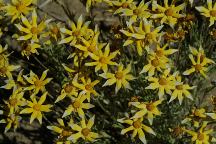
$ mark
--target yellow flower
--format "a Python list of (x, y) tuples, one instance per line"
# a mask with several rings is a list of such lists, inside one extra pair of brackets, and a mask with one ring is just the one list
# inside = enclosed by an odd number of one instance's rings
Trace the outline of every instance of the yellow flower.
[(61, 44), (68, 43), (72, 46), (74, 46), (76, 43), (77, 45), (77, 43), (84, 34), (86, 31), (90, 23), (90, 21), (88, 21), (83, 24), (83, 19), (82, 15), (81, 15), (78, 20), (77, 23), (77, 27), (74, 22), (72, 22), (70, 23), (71, 27), (71, 30), (64, 28), (60, 28), (60, 31), (64, 34), (69, 35), (69, 36), (63, 39), (58, 43)]
[(60, 30), (61, 24), (62, 23), (54, 23), (52, 24), (51, 24), (47, 27), (49, 27), (49, 33), (50, 37), (54, 39), (56, 41), (60, 40), (58, 39), (62, 37)]
[(105, 50), (103, 54), (102, 50), (99, 50), (98, 55), (93, 53), (89, 53), (89, 56), (94, 60), (96, 61), (94, 62), (89, 62), (84, 64), (87, 66), (95, 66), (95, 72), (96, 72), (101, 69), (106, 73), (108, 69), (108, 66), (106, 65), (117, 65), (117, 63), (112, 61), (111, 60), (116, 57), (117, 54), (119, 54), (119, 51), (111, 52), (110, 54), (110, 47), (108, 43), (107, 46), (106, 45)]
[(92, 39), (88, 40), (83, 39), (85, 38), (80, 38), (82, 42), (82, 44), (77, 44), (73, 46), (80, 50), (84, 52), (84, 56), (86, 57), (90, 54), (88, 53), (92, 53), (96, 54), (97, 52), (101, 47), (101, 46), (105, 46), (103, 44), (99, 44), (98, 42), (98, 38), (100, 33), (99, 32), (95, 34)]
[(206, 115), (210, 117), (214, 120), (216, 120), (216, 113), (215, 112), (213, 113), (206, 113)]
[(37, 20), (38, 16), (37, 15), (35, 8), (32, 13), (32, 20), (30, 23), (28, 20), (25, 16), (21, 15), (21, 19), (23, 24), (25, 25), (23, 26), (19, 24), (15, 24), (16, 26), (21, 32), (27, 34), (23, 36), (19, 36), (18, 40), (27, 40), (31, 39), (32, 42), (39, 42), (39, 38), (41, 37), (45, 37), (45, 33), (43, 34), (45, 28), (49, 21), (48, 20), (46, 21), (41, 21), (38, 25)]
[(102, 0), (114, 9), (111, 9), (108, 11), (113, 12), (115, 13), (113, 14), (117, 14), (121, 12), (123, 8), (124, 9), (129, 8), (129, 6), (133, 5), (134, 7), (136, 4), (137, 3), (133, 1), (135, 0)]
[(189, 57), (192, 63), (192, 68), (189, 69), (184, 72), (183, 75), (190, 75), (190, 74), (195, 72), (197, 73), (201, 73), (201, 76), (202, 74), (205, 78), (207, 77), (205, 73), (208, 69), (207, 67), (206, 67), (208, 63), (206, 58), (203, 58), (201, 54), (200, 53), (195, 57), (197, 57), (197, 61), (194, 60), (194, 56), (191, 54), (190, 53)]
[(86, 99), (87, 98), (86, 95), (81, 95), (81, 94), (76, 98), (72, 98), (72, 102), (67, 108), (64, 113), (62, 117), (63, 118), (69, 115), (73, 112), (77, 112), (79, 116), (79, 117), (83, 118), (85, 117), (85, 113), (84, 113), (83, 109), (89, 109), (94, 107), (95, 106), (89, 103), (83, 103)]
[(132, 136), (130, 137), (135, 138), (138, 133), (138, 135), (139, 139), (145, 144), (147, 143), (144, 132), (145, 131), (151, 134), (156, 135), (154, 131), (152, 130), (153, 129), (147, 126), (142, 123), (143, 119), (144, 118), (134, 119), (126, 119), (122, 118), (124, 119), (118, 119), (117, 121), (121, 123), (124, 123), (130, 125), (129, 127), (122, 130), (121, 133), (123, 135), (128, 132), (131, 131), (133, 131)]
[[(5, 119), (0, 120), (0, 123), (6, 124), (5, 130), (4, 131), (5, 133), (13, 127), (14, 131), (18, 128), (20, 121), (21, 117), (16, 113), (11, 114), (7, 115)], [(4, 114), (4, 112), (3, 114), (1, 110), (0, 112), (0, 115)]]
[(147, 20), (148, 19), (143, 18), (143, 21), (140, 21), (139, 27), (137, 27), (129, 26), (129, 29), (131, 32), (124, 30), (120, 30), (123, 34), (127, 36), (128, 38), (125, 42), (123, 46), (126, 46), (131, 44), (136, 43), (137, 51), (140, 56), (142, 55), (143, 51), (143, 49), (146, 49), (148, 52), (150, 47), (153, 43), (158, 43), (159, 37), (163, 34), (159, 33), (163, 27), (163, 25), (155, 28), (152, 26), (152, 22)]
[(24, 85), (25, 87), (26, 83), (23, 78), (22, 76), (23, 74), (22, 75), (23, 70), (21, 70), (18, 75), (16, 80), (12, 79), (14, 78), (10, 78), (6, 80), (5, 81), (6, 85), (0, 87), (1, 88), (7, 89), (8, 90), (14, 88), (20, 89), (21, 88), (22, 90)]
[(6, 10), (6, 15), (8, 16), (12, 16), (12, 22), (18, 18), (20, 18), (22, 14), (23, 15), (28, 15), (32, 9), (33, 9), (31, 5), (33, 4), (33, 0), (11, 0), (11, 3), (4, 7), (2, 8)]
[(129, 85), (128, 81), (135, 79), (133, 75), (129, 74), (131, 70), (131, 64), (130, 64), (125, 68), (127, 69), (122, 69), (125, 67), (121, 64), (119, 64), (117, 71), (114, 73), (109, 73), (109, 72), (98, 75), (106, 79), (109, 79), (104, 83), (103, 87), (105, 86), (109, 86), (114, 84), (115, 83), (116, 83), (115, 92), (116, 94), (122, 86), (127, 89), (131, 89), (130, 84)]
[(87, 97), (88, 101), (90, 101), (90, 97), (92, 93), (94, 96), (100, 95), (94, 90), (94, 86), (98, 84), (99, 82), (99, 80), (96, 80), (92, 82), (90, 78), (89, 77), (86, 81), (84, 77), (81, 78), (82, 84), (81, 84), (77, 82), (77, 78), (75, 76), (75, 80), (73, 80), (72, 84), (80, 90), (81, 90), (80, 94), (83, 95), (84, 93)]
[(7, 102), (6, 100), (5, 103), (6, 103), (8, 107), (10, 112), (8, 113), (11, 114), (12, 114), (18, 111), (20, 106), (24, 106), (25, 104), (25, 99), (23, 98), (24, 92), (22, 91), (19, 90), (21, 89), (14, 89), (12, 94), (9, 98)]
[(2, 65), (0, 65), (0, 76), (6, 77), (6, 76), (10, 79), (14, 78), (12, 77), (12, 73), (10, 73), (20, 68), (20, 66), (17, 66), (8, 64), (8, 62), (6, 62)]
[(94, 124), (95, 115), (94, 117), (93, 115), (93, 118), (92, 116), (86, 124), (86, 120), (84, 119), (82, 119), (80, 123), (81, 123), (81, 125), (73, 124), (70, 125), (71, 128), (75, 131), (77, 131), (77, 133), (73, 134), (69, 137), (68, 136), (68, 140), (73, 141), (71, 142), (76, 143), (78, 139), (82, 138), (83, 139), (86, 141), (94, 142), (96, 138), (99, 138), (99, 134), (91, 131), (91, 129)]
[(147, 72), (148, 72), (148, 76), (153, 76), (155, 73), (155, 71), (162, 71), (162, 69), (164, 69), (169, 68), (168, 59), (165, 59), (165, 60), (159, 57), (154, 53), (153, 54), (149, 54), (148, 57), (148, 64), (144, 66), (141, 72), (139, 73), (141, 74)]
[(207, 126), (207, 122), (203, 122), (203, 124), (200, 129), (196, 132), (196, 131), (189, 130), (185, 130), (188, 134), (192, 136), (192, 139), (190, 139), (194, 142), (196, 142), (196, 144), (209, 144), (210, 140), (209, 142), (209, 133), (210, 135), (213, 131), (213, 129), (211, 129), (205, 130), (206, 126)]
[(200, 122), (207, 117), (206, 112), (207, 111), (203, 108), (197, 108), (193, 107), (192, 110), (192, 114), (191, 114), (185, 118), (182, 122), (183, 124), (189, 122), (193, 121), (191, 122), (193, 122), (193, 126), (195, 127), (199, 127), (200, 126)]
[(23, 76), (28, 83), (30, 84), (32, 84), (24, 89), (26, 90), (33, 90), (33, 92), (32, 96), (36, 95), (39, 91), (45, 92), (45, 85), (51, 81), (53, 79), (51, 78), (46, 78), (48, 70), (45, 70), (42, 75), (40, 79), (33, 71), (30, 71), (30, 77), (24, 76)]
[(156, 19), (160, 18), (161, 19), (160, 23), (162, 24), (165, 23), (169, 25), (173, 28), (174, 28), (174, 27), (177, 22), (178, 18), (180, 18), (184, 17), (184, 15), (179, 13), (181, 11), (185, 8), (186, 4), (184, 3), (180, 5), (176, 6), (174, 4), (168, 5), (168, 0), (164, 0), (164, 7), (160, 6), (162, 5), (157, 4), (157, 2), (158, 1), (154, 0), (152, 4), (152, 8), (154, 12), (156, 10), (159, 12), (155, 14), (152, 14), (151, 18)]
[(27, 43), (29, 44), (25, 43), (24, 44), (22, 47), (22, 51), (21, 52), (22, 56), (26, 56), (28, 60), (30, 58), (28, 57), (32, 54), (37, 53), (35, 54), (39, 55), (38, 51), (36, 50), (41, 47), (39, 44), (35, 43)]
[(35, 97), (31, 99), (33, 100), (31, 101), (27, 101), (28, 104), (26, 105), (30, 108), (26, 108), (21, 111), (20, 114), (28, 114), (32, 113), (31, 116), (30, 120), (30, 124), (37, 118), (40, 124), (42, 124), (42, 112), (48, 112), (52, 111), (49, 109), (53, 106), (49, 104), (45, 105), (42, 104), (45, 102), (47, 94), (47, 92), (45, 92), (40, 98), (38, 102), (37, 101)]
[(71, 97), (75, 96), (76, 98), (78, 94), (78, 89), (71, 83), (67, 83), (63, 85), (63, 90), (62, 88), (61, 93), (57, 98), (55, 102), (56, 103), (62, 100), (67, 96), (71, 98)]
[[(59, 134), (57, 141), (57, 144), (71, 144), (69, 143), (71, 142), (66, 139), (72, 134), (72, 130), (69, 126), (65, 125), (64, 121), (62, 120), (64, 119), (59, 119), (61, 118), (57, 119), (58, 123), (58, 126), (55, 125), (51, 126), (47, 126), (48, 129), (53, 131)], [(73, 123), (73, 119), (71, 119), (69, 123), (68, 121), (68, 125), (74, 124)]]
[(176, 74), (175, 88), (171, 95), (171, 97), (169, 101), (169, 103), (175, 99), (178, 98), (180, 104), (181, 106), (184, 96), (192, 100), (193, 100), (193, 98), (191, 94), (188, 90), (190, 90), (196, 87), (192, 86), (192, 87), (187, 84), (184, 84), (182, 81), (182, 77), (178, 74)]
[(216, 63), (214, 61), (206, 57), (205, 52), (201, 45), (200, 45), (199, 49), (197, 49), (191, 46), (189, 46), (191, 53), (195, 56), (201, 55), (200, 56), (200, 62), (202, 63), (203, 62), (207, 64), (209, 64)]
[(216, 19), (216, 2), (213, 7), (212, 5), (212, 0), (207, 0), (207, 2), (208, 8), (206, 8), (202, 6), (196, 7), (197, 10), (203, 15), (208, 18), (210, 18), (210, 22), (209, 27), (213, 25)]
[(139, 111), (135, 113), (135, 114), (132, 118), (132, 119), (136, 118), (140, 118), (146, 115), (147, 113), (147, 118), (151, 126), (153, 123), (153, 119), (155, 114), (157, 116), (161, 115), (161, 113), (158, 109), (157, 106), (162, 103), (162, 100), (156, 100), (158, 101), (150, 102), (141, 102), (143, 103), (137, 102), (131, 102), (130, 104), (134, 106), (139, 109)]
[(162, 99), (166, 91), (167, 94), (171, 94), (171, 89), (172, 91), (175, 87), (175, 77), (172, 75), (170, 75), (170, 69), (166, 69), (163, 73), (159, 78), (155, 77), (148, 77), (148, 81), (152, 82), (151, 83), (148, 87), (145, 88), (148, 89), (158, 89), (158, 93), (159, 99)]
[(168, 48), (167, 50), (168, 44), (166, 44), (162, 47), (159, 46), (161, 45), (157, 45), (156, 50), (154, 52), (158, 58), (162, 60), (166, 61), (170, 60), (166, 57), (170, 55), (171, 55), (179, 50), (175, 49)]
[(134, 5), (129, 5), (129, 7), (127, 8), (123, 8), (118, 10), (118, 11), (116, 12), (121, 13), (122, 16), (129, 16), (130, 18), (129, 22), (126, 24), (130, 25), (139, 20), (145, 18), (149, 18), (151, 15), (151, 13), (150, 13), (148, 8), (151, 2), (150, 1), (145, 3), (144, 4), (144, 0), (142, 0), (139, 4), (138, 6)]

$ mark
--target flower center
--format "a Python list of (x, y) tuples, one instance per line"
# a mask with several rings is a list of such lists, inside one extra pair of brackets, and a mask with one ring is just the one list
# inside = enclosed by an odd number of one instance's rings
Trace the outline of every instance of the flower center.
[(216, 17), (216, 10), (211, 10), (210, 13), (211, 16)]
[(20, 3), (16, 5), (16, 9), (19, 11), (23, 11), (26, 7), (21, 1)]
[(71, 132), (67, 131), (68, 130), (63, 130), (61, 134), (63, 137), (67, 137), (71, 135)]
[(157, 59), (153, 59), (151, 62), (151, 64), (155, 67), (157, 67), (159, 64), (159, 60)]
[(198, 140), (203, 141), (204, 139), (204, 134), (202, 133), (198, 133), (197, 138)]
[(183, 90), (183, 85), (177, 85), (176, 88), (178, 90)]
[(167, 85), (168, 82), (167, 81), (165, 78), (160, 78), (159, 80), (159, 84), (162, 85)]
[(72, 85), (68, 84), (64, 87), (64, 89), (66, 93), (70, 93), (73, 89), (74, 87)]
[(153, 111), (151, 110), (155, 109), (155, 106), (151, 103), (150, 103), (146, 105), (146, 109), (149, 111)]
[(4, 66), (0, 68), (0, 73), (2, 74), (6, 74), (7, 70), (7, 67)]
[(43, 86), (43, 81), (39, 80), (36, 80), (34, 83), (36, 87), (39, 87)]
[(129, 4), (125, 2), (125, 3), (122, 4), (122, 8), (126, 8), (130, 5)]
[(197, 64), (194, 66), (196, 71), (198, 71), (202, 70), (202, 65), (201, 64)]
[(52, 33), (56, 35), (60, 32), (59, 31), (58, 27), (53, 27), (51, 30)]
[(80, 35), (80, 31), (76, 30), (78, 31), (74, 31), (73, 34), (72, 32), (73, 36), (78, 37)]
[(37, 27), (32, 27), (31, 30), (32, 35), (33, 34), (37, 34), (38, 32), (38, 31)]
[(163, 54), (163, 50), (157, 50), (156, 53), (157, 56), (161, 57), (165, 54)]
[(115, 77), (118, 79), (122, 79), (123, 77), (123, 72), (116, 72)]
[(142, 11), (141, 9), (135, 9), (134, 12), (135, 15), (139, 15)]
[(39, 104), (35, 104), (33, 107), (34, 110), (39, 111), (40, 111), (40, 109), (41, 105)]
[(91, 131), (91, 130), (87, 128), (83, 128), (81, 132), (85, 137), (88, 136)]
[(105, 57), (101, 57), (99, 60), (100, 63), (106, 63), (106, 58)]
[(134, 122), (133, 123), (134, 128), (136, 128), (137, 129), (141, 127), (142, 123), (138, 120)]
[(92, 90), (92, 85), (91, 84), (87, 84), (86, 86), (85, 84), (85, 89), (89, 91)]
[(201, 114), (199, 110), (195, 110), (194, 113), (195, 116), (200, 117)]
[(146, 39), (149, 40), (150, 40), (154, 37), (153, 36), (151, 33), (147, 33), (146, 35)]
[(13, 98), (9, 100), (9, 102), (11, 106), (15, 106), (17, 103), (18, 102), (16, 98)]
[(75, 108), (79, 108), (80, 106), (81, 105), (79, 101), (75, 101), (73, 104), (74, 109)]
[(172, 16), (174, 12), (175, 11), (171, 8), (170, 8), (166, 10), (165, 13), (166, 16)]

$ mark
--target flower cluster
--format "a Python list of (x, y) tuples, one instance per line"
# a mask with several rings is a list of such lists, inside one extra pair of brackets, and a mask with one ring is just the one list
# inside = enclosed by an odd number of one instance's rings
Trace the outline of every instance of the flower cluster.
[[(21, 123), (29, 116), (29, 121), (32, 125), (36, 120), (54, 133), (56, 137), (53, 141), (60, 144), (67, 143), (96, 142), (102, 143), (104, 139), (108, 139), (110, 143), (118, 143), (117, 139), (112, 137), (117, 133), (112, 133), (113, 129), (118, 133), (121, 140), (125, 142), (121, 136), (131, 134), (132, 141), (136, 141), (137, 136), (142, 143), (146, 144), (148, 137), (163, 140), (169, 143), (171, 138), (173, 143), (186, 143), (190, 141), (199, 144), (206, 144), (216, 141), (214, 131), (216, 117), (215, 96), (211, 96), (211, 104), (203, 103), (209, 100), (209, 91), (213, 90), (216, 85), (213, 81), (205, 87), (205, 82), (212, 78), (212, 74), (215, 67), (216, 52), (213, 43), (216, 36), (214, 25), (216, 18), (216, 3), (212, 4), (212, 0), (207, 0), (207, 6), (201, 6), (202, 2), (195, 2), (191, 0), (178, 1), (142, 0), (86, 0), (86, 10), (89, 14), (90, 22), (81, 14), (76, 21), (71, 19), (66, 22), (60, 22), (51, 15), (46, 17), (42, 13), (39, 17), (39, 10), (44, 12), (38, 5), (36, 0), (11, 0), (11, 2), (4, 2), (0, 0), (1, 21), (7, 21), (7, 26), (1, 26), (0, 36), (4, 38), (0, 42), (0, 69), (1, 93), (10, 96), (3, 96), (0, 101), (0, 123), (5, 125), (5, 133), (11, 129), (15, 130), (19, 128)], [(119, 19), (119, 26), (111, 26), (108, 33), (101, 25), (94, 24), (92, 15), (93, 7), (99, 7), (106, 4), (106, 11)], [(210, 24), (200, 24), (197, 16), (204, 20), (209, 19)], [(200, 28), (205, 30), (198, 35)], [(167, 130), (172, 133), (167, 137)], [(8, 30), (9, 26), (15, 28)], [(182, 136), (190, 136), (191, 140), (187, 137)]]

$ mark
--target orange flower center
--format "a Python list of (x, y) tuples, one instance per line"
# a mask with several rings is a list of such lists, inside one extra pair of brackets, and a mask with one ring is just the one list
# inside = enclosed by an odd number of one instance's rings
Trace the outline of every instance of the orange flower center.
[(78, 37), (80, 35), (80, 31), (76, 30), (78, 31), (74, 31), (73, 34), (72, 32), (73, 36)]
[(174, 10), (171, 8), (170, 8), (166, 10), (165, 13), (166, 16), (172, 16), (174, 14)]
[(138, 120), (134, 122), (133, 123), (134, 128), (136, 128), (137, 129), (141, 127), (142, 123)]
[(85, 89), (89, 91), (92, 90), (92, 85), (91, 84), (87, 84), (86, 86), (85, 84)]
[(202, 133), (198, 133), (197, 138), (198, 140), (203, 141), (204, 139), (204, 134)]
[(21, 1), (20, 3), (16, 5), (16, 9), (19, 11), (23, 11), (26, 7)]
[(155, 67), (157, 67), (159, 64), (159, 60), (157, 59), (153, 59), (151, 62), (151, 64)]
[(177, 85), (176, 88), (178, 90), (182, 90), (183, 89), (183, 85)]
[(11, 106), (15, 106), (17, 103), (18, 102), (16, 98), (13, 98), (9, 100), (9, 102)]
[(63, 130), (61, 134), (63, 137), (67, 137), (71, 135), (71, 132), (67, 131), (68, 130)]
[(56, 35), (60, 32), (59, 31), (58, 27), (53, 27), (51, 30), (52, 33)]
[(201, 114), (199, 110), (195, 110), (194, 113), (195, 116), (199, 117)]
[(66, 93), (70, 93), (73, 89), (75, 87), (71, 86), (73, 85), (67, 84), (66, 85), (64, 88), (64, 89)]
[(99, 60), (100, 63), (106, 63), (106, 58), (105, 57), (101, 57)]
[(216, 10), (211, 10), (210, 13), (211, 16), (216, 17)]
[(32, 46), (28, 45), (25, 47), (25, 51), (31, 51), (31, 47)]
[(35, 104), (33, 107), (34, 110), (39, 111), (40, 111), (40, 109), (41, 105), (39, 104)]
[(151, 111), (155, 109), (155, 106), (151, 103), (150, 103), (146, 105), (146, 109), (149, 111)]
[(7, 67), (4, 66), (0, 68), (0, 73), (2, 74), (6, 74), (7, 70)]
[(43, 86), (43, 81), (39, 80), (36, 80), (34, 83), (36, 87), (39, 87)]
[(73, 104), (74, 109), (75, 108), (79, 108), (80, 106), (81, 105), (79, 101), (75, 101)]
[(115, 77), (118, 79), (122, 79), (123, 77), (123, 72), (116, 72)]
[(134, 12), (135, 15), (139, 15), (142, 11), (141, 9), (135, 9)]
[(165, 78), (160, 78), (159, 80), (159, 84), (162, 85), (167, 85), (168, 82), (167, 81)]
[(163, 54), (163, 50), (157, 50), (156, 53), (157, 56), (161, 57), (165, 54)]
[(151, 33), (147, 33), (146, 35), (146, 39), (149, 40), (153, 39), (153, 35)]
[(38, 31), (37, 27), (32, 27), (31, 30), (32, 35), (33, 34), (37, 34), (38, 32)]
[(129, 4), (125, 2), (125, 3), (122, 4), (122, 8), (126, 8), (130, 5)]
[(91, 130), (87, 128), (83, 128), (81, 132), (85, 137), (88, 136), (91, 131)]
[(194, 66), (196, 71), (198, 71), (202, 70), (202, 65), (201, 64), (197, 64)]

